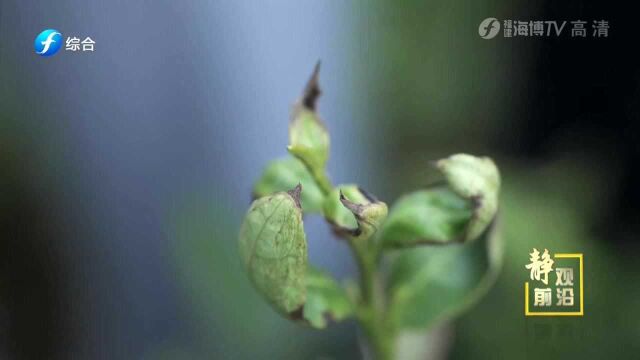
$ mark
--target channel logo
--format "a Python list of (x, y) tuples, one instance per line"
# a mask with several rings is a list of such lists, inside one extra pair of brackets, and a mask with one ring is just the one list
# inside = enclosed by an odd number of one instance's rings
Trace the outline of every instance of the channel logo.
[(47, 29), (38, 34), (35, 39), (34, 44), (34, 49), (37, 54), (44, 57), (48, 57), (53, 55), (57, 53), (60, 49), (63, 42), (63, 38), (61, 33), (56, 30), (52, 29)]
[(486, 18), (479, 24), (478, 32), (481, 38), (486, 39), (491, 39), (495, 37), (498, 33), (500, 29), (500, 22), (495, 18)]

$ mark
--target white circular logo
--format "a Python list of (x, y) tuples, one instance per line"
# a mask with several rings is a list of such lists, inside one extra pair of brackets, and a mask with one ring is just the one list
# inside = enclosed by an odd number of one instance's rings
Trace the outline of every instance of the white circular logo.
[(478, 32), (481, 38), (486, 39), (491, 39), (495, 37), (498, 33), (500, 29), (500, 22), (495, 18), (486, 18), (479, 24)]

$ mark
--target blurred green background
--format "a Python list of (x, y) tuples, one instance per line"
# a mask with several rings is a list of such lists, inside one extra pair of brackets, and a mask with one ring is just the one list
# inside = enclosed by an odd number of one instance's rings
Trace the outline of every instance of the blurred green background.
[[(638, 93), (638, 55), (628, 50), (634, 40), (629, 10), (608, 4), (506, 1), (417, 1), (356, 3), (224, 2), (86, 4), (79, 1), (0, 3), (0, 279), (0, 359), (82, 358), (153, 359), (265, 359), (351, 359), (361, 356), (358, 328), (350, 321), (319, 332), (281, 319), (253, 290), (240, 265), (237, 249), (237, 229), (250, 202), (251, 188), (267, 161), (286, 154), (288, 110), (302, 89), (316, 59), (322, 59), (320, 111), (333, 137), (329, 170), (335, 183), (356, 182), (390, 204), (403, 193), (428, 185), (435, 175), (428, 162), (460, 151), (491, 156), (500, 167), (503, 180), (500, 211), (506, 248), (503, 269), (490, 293), (458, 320), (436, 326), (424, 340), (430, 350), (427, 359), (602, 358), (634, 358), (640, 349), (639, 273), (636, 263), (640, 195)], [(530, 273), (525, 269), (532, 247), (558, 252), (582, 252), (585, 260), (585, 316), (580, 318), (524, 318), (523, 284)], [(610, 20), (611, 28), (608, 39), (528, 38), (482, 40), (477, 25), (486, 17), (520, 20)], [(335, 239), (321, 219), (307, 218), (311, 262), (344, 279), (356, 273), (346, 246)], [(47, 59), (33, 55), (33, 37), (50, 26), (67, 35), (91, 36), (97, 43), (93, 54), (63, 52)]]

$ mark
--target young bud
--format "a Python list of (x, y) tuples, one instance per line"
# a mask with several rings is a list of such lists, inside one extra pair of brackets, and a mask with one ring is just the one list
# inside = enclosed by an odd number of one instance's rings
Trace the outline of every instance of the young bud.
[(386, 217), (388, 210), (386, 204), (378, 200), (372, 195), (354, 185), (342, 185), (333, 190), (326, 198), (323, 209), (325, 218), (330, 222), (337, 235), (353, 238), (367, 239), (375, 233)]
[(316, 101), (321, 93), (318, 83), (319, 62), (318, 63), (306, 87), (302, 97), (294, 106), (291, 120), (289, 128), (289, 142), (288, 151), (293, 155), (301, 160), (309, 169), (316, 178), (324, 178), (325, 167), (329, 154), (329, 135), (325, 126), (316, 111)]

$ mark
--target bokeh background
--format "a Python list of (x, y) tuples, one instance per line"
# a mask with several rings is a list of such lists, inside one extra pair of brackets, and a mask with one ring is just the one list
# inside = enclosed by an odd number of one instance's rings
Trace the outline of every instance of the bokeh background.
[[(496, 285), (480, 303), (459, 319), (432, 329), (430, 358), (632, 358), (640, 351), (640, 272), (637, 267), (640, 206), (639, 67), (634, 13), (615, 3), (538, 1), (517, 1), (289, 2), (115, 1), (108, 3), (65, 0), (0, 2), (0, 359), (272, 359), (351, 359), (360, 356), (356, 326), (350, 321), (319, 332), (282, 320), (254, 292), (240, 266), (235, 236), (250, 201), (251, 186), (269, 160), (286, 154), (288, 113), (317, 60), (322, 58), (320, 111), (333, 137), (329, 170), (335, 183), (357, 182), (389, 203), (403, 193), (425, 185), (432, 173), (428, 162), (458, 151), (489, 155), (499, 163), (504, 181), (501, 203), (506, 246), (504, 267)], [(531, 247), (585, 254), (585, 314), (584, 318), (524, 319), (522, 285), (528, 274), (524, 269)], [(481, 40), (477, 25), (486, 17), (520, 20), (609, 20), (611, 28), (607, 39), (528, 38)], [(306, 219), (311, 261), (342, 279), (356, 272), (346, 247), (333, 237), (319, 218)], [(96, 41), (94, 54), (62, 51), (49, 59), (33, 54), (33, 38), (46, 27), (60, 30), (64, 36), (90, 37)]]

